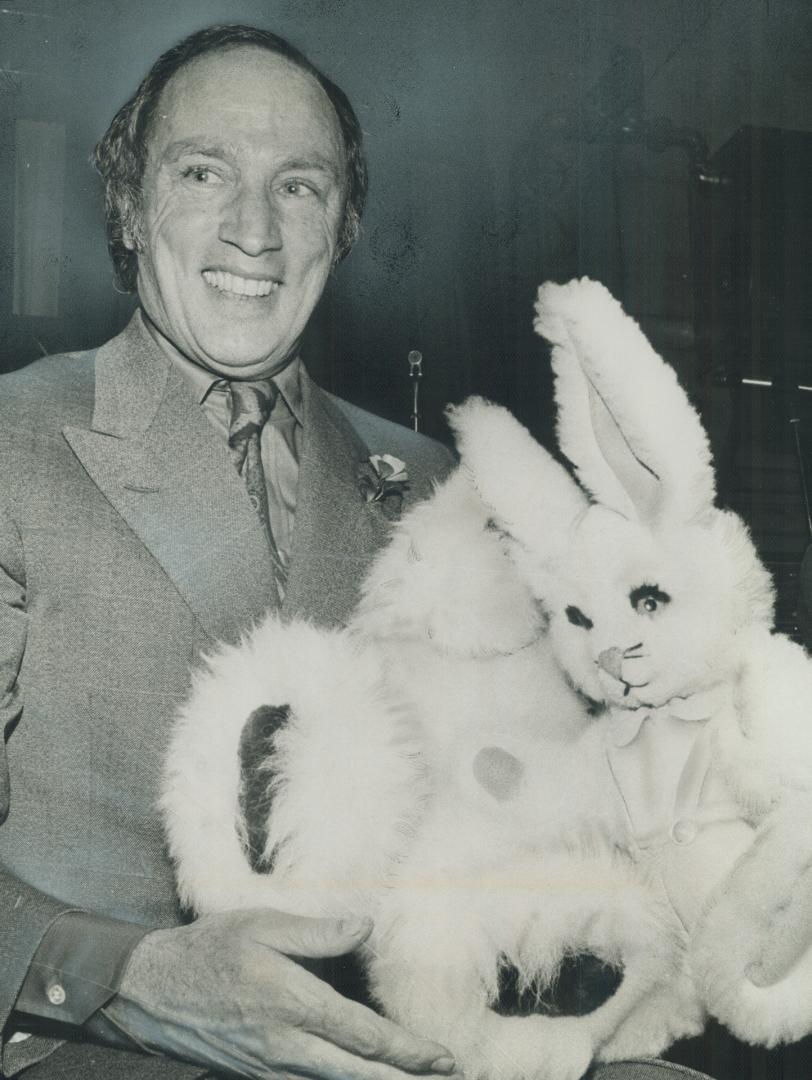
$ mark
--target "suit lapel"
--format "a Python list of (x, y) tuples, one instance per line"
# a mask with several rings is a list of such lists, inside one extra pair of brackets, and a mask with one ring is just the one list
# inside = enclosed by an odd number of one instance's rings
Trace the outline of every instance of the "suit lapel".
[(297, 491), (297, 503), (290, 572), (283, 611), (286, 616), (303, 615), (324, 623), (341, 624), (346, 622), (358, 599), (360, 584), (372, 558), (389, 537), (390, 524), (378, 503), (366, 503), (360, 491), (358, 470), (371, 453), (337, 405), (302, 372), (302, 389), (304, 420), (304, 441)]
[(99, 350), (96, 361), (96, 402), (91, 430), (67, 426), (64, 435), (91, 478), (161, 566), (209, 635), (234, 641), (250, 621), (258, 618), (276, 602), (271, 564), (262, 530), (227, 452), (184, 382), (149, 334), (138, 312), (124, 333)]

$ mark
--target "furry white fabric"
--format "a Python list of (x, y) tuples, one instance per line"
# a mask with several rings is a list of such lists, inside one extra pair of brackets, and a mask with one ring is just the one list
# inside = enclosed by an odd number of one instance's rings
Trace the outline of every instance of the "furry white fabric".
[[(390, 1017), (451, 1047), (470, 1080), (576, 1080), (594, 1060), (658, 1053), (679, 1036), (699, 1032), (709, 1011), (747, 1040), (770, 1044), (812, 1031), (812, 845), (804, 817), (812, 801), (812, 667), (801, 649), (770, 633), (773, 589), (740, 520), (713, 507), (713, 476), (705, 432), (672, 373), (603, 287), (585, 280), (540, 289), (537, 326), (552, 339), (561, 443), (592, 500), (505, 410), (476, 398), (449, 412), (463, 460), (460, 469), (401, 523), (372, 570), (351, 628), (339, 633), (268, 619), (239, 646), (214, 653), (179, 717), (166, 767), (163, 804), (182, 897), (199, 912), (262, 904), (307, 914), (369, 914), (376, 924), (365, 950), (371, 987)], [(542, 993), (554, 983), (563, 956), (585, 949), (623, 968), (623, 983), (610, 999), (586, 1017), (504, 1017), (494, 1010), (502, 969), (515, 967), (522, 987)], [(239, 742), (247, 717), (266, 705), (291, 707), (268, 752), (267, 874), (250, 869), (240, 808)]]
[[(618, 303), (600, 283), (582, 279), (560, 287), (549, 283), (539, 290), (534, 327), (554, 345), (555, 395), (559, 407), (558, 440), (563, 453), (575, 464), (579, 479), (599, 502), (632, 516), (640, 515), (646, 501), (634, 496), (648, 469), (667, 496), (674, 521), (682, 524), (711, 505), (715, 487), (708, 441), (698, 416), (686, 403), (673, 369), (661, 361), (634, 321), (624, 315)], [(624, 444), (613, 453), (612, 441)]]

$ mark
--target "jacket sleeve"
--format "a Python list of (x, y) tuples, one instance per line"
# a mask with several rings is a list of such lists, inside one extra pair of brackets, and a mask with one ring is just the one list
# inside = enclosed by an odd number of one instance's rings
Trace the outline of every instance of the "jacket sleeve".
[[(3, 1073), (10, 1076), (16, 1071), (15, 1057), (20, 1067), (41, 1058), (57, 1045), (53, 1040), (29, 1040), (27, 1044), (6, 1043), (6, 1025), (32, 959), (47, 929), (67, 906), (29, 886), (0, 864), (0, 1046)], [(6, 753), (6, 738), (20, 718), (22, 711), (22, 695), (18, 677), (25, 649), (27, 626), (24, 559), (19, 533), (11, 517), (0, 502), (0, 727), (3, 737), (0, 741), (0, 825), (6, 820), (10, 807), (11, 794)]]
[[(0, 722), (4, 736), (0, 746), (0, 823), (8, 817), (11, 796), (5, 739), (19, 720), (23, 709), (22, 694), (18, 678), (26, 643), (27, 617), (25, 609), (25, 577), (22, 547), (16, 526), (0, 503)], [(0, 865), (0, 1028), (6, 1023), (32, 959), (47, 928), (68, 906), (32, 888)]]

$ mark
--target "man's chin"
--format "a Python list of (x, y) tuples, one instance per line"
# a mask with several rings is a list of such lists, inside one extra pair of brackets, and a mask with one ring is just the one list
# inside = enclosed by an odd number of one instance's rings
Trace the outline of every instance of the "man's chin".
[(198, 342), (193, 360), (225, 378), (247, 379), (267, 377), (282, 369), (296, 354), (296, 347), (288, 349), (277, 347), (269, 352), (268, 345), (273, 339), (273, 335), (269, 333), (258, 339), (253, 336), (230, 336), (228, 340), (214, 339)]

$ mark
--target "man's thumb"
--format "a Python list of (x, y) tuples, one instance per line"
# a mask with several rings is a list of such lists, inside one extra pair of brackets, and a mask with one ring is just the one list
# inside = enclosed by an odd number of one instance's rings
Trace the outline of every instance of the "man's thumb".
[(372, 929), (372, 920), (367, 918), (345, 918), (341, 919), (289, 916), (285, 926), (276, 928), (282, 932), (274, 936), (278, 937), (275, 947), (280, 951), (292, 956), (312, 958), (325, 958), (343, 955), (355, 949), (368, 937)]

